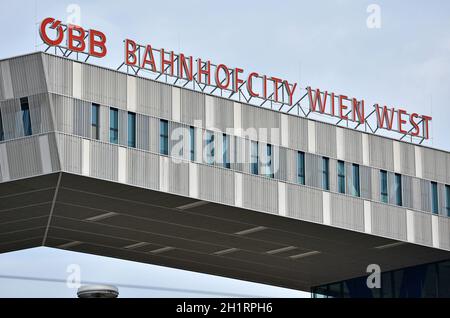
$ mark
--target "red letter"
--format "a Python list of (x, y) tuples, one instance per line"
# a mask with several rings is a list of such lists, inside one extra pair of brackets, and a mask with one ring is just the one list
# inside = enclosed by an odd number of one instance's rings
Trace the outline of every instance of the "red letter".
[(422, 117), (424, 129), (424, 133), (423, 137), (426, 139), (429, 139), (429, 121), (433, 120), (432, 119), (432, 117), (424, 115), (420, 116)]
[(388, 114), (388, 110), (386, 106), (383, 107), (383, 111), (382, 115), (380, 115), (379, 108), (380, 108), (378, 104), (376, 104), (375, 107), (376, 107), (377, 115), (377, 119), (378, 127), (383, 128), (384, 128), (384, 124), (386, 120), (387, 124), (387, 129), (390, 130), (392, 129), (393, 122), (395, 111), (394, 107), (390, 109), (390, 115)]
[(243, 73), (243, 69), (237, 68), (235, 68), (234, 73), (234, 91), (237, 92), (239, 88), (239, 84), (243, 83), (243, 81), (239, 78), (239, 74), (242, 73)]
[[(137, 58), (135, 53), (136, 51), (136, 44), (133, 40), (127, 39), (125, 41), (125, 63), (128, 65), (136, 65), (137, 61)], [(131, 51), (130, 48), (130, 44), (131, 46)], [(131, 61), (130, 59), (131, 56)]]
[(274, 77), (271, 77), (271, 79), (274, 83), (274, 98), (275, 102), (278, 102), (278, 84), (282, 82), (282, 80), (278, 78)]
[(406, 114), (406, 111), (402, 109), (398, 109), (398, 128), (400, 133), (406, 134), (407, 132), (407, 131), (403, 129), (403, 123), (404, 125), (407, 121), (402, 119), (402, 115)]
[(201, 59), (198, 59), (198, 74), (197, 79), (199, 83), (203, 82), (201, 80), (202, 74), (206, 75), (207, 77), (207, 84), (209, 85), (211, 84), (210, 75), (210, 61), (208, 60), (204, 63), (206, 63), (206, 70), (203, 70), (202, 67), (202, 63)]
[(252, 84), (253, 77), (258, 77), (259, 75), (259, 74), (255, 72), (251, 72), (253, 73), (250, 73), (247, 79), (247, 91), (249, 92), (250, 96), (255, 97), (259, 97), (259, 94), (255, 93), (252, 89), (253, 85)]
[(166, 60), (165, 57), (165, 53), (164, 49), (161, 49), (161, 69), (161, 73), (165, 74), (165, 65), (171, 66), (170, 67), (171, 70), (170, 75), (173, 76), (174, 72), (174, 55), (173, 51), (170, 51), (170, 60)]
[[(48, 45), (51, 46), (55, 46), (60, 45), (62, 41), (64, 36), (63, 31), (61, 25), (61, 21), (53, 19), (54, 18), (46, 18), (41, 22), (40, 29), (40, 36), (43, 41), (44, 42)], [(49, 38), (46, 32), (46, 28), (48, 24), (53, 24), (49, 27), (52, 29), (56, 29), (57, 33), (57, 39), (53, 40)]]
[[(89, 32), (90, 41), (89, 48), (89, 54), (96, 57), (100, 58), (104, 57), (107, 53), (106, 42), (106, 38), (105, 34), (100, 31), (91, 29)], [(99, 47), (100, 48), (100, 52), (95, 51), (95, 47)], [(100, 38), (98, 39), (100, 40), (96, 40), (96, 37)]]
[(267, 99), (267, 77), (265, 74), (263, 77), (263, 98), (266, 99)]
[(335, 95), (333, 91), (331, 94), (331, 103), (332, 115), (335, 116)]
[(411, 133), (412, 136), (418, 136), (420, 131), (419, 127), (416, 121), (414, 119), (419, 117), (417, 113), (412, 113), (410, 117), (410, 122), (414, 129)]
[(289, 105), (292, 105), (293, 99), (293, 95), (297, 86), (297, 83), (294, 83), (293, 87), (292, 85), (292, 90), (291, 88), (288, 81), (286, 80), (285, 79), (285, 84), (287, 92), (289, 96)]
[[(219, 64), (216, 69), (215, 76), (215, 80), (217, 87), (219, 87), (221, 89), (228, 89), (228, 88), (230, 81), (230, 77), (229, 70), (227, 66), (223, 64)], [(219, 71), (223, 69), (225, 73), (225, 84), (222, 84), (219, 77)]]
[(347, 109), (348, 108), (347, 106), (343, 104), (343, 100), (346, 99), (348, 99), (348, 97), (344, 95), (340, 95), (339, 98), (339, 104), (340, 114), (340, 118), (343, 119), (348, 120), (348, 116), (343, 114), (343, 110)]
[(319, 102), (319, 111), (324, 114), (325, 110), (328, 92), (326, 90), (324, 94), (324, 98), (322, 101), (322, 95), (319, 89), (316, 89), (315, 92), (314, 98), (313, 100), (311, 87), (307, 87), (308, 95), (309, 96), (310, 110), (314, 112), (316, 111), (317, 103), (318, 100)]
[[(69, 25), (68, 28), (68, 36), (67, 40), (68, 44), (68, 49), (77, 52), (84, 52), (86, 45), (84, 41), (85, 33), (84, 29), (78, 26), (74, 25)], [(75, 30), (79, 34), (73, 34)], [(77, 45), (74, 45), (74, 42), (77, 42)]]
[[(143, 61), (141, 66), (142, 68), (146, 68), (146, 64), (150, 64), (151, 68), (151, 69), (153, 72), (157, 72), (155, 61), (153, 53), (153, 49), (152, 49), (151, 45), (147, 45), (145, 50), (144, 55)], [(148, 57), (150, 58), (147, 58)]]
[(186, 60), (184, 54), (180, 53), (179, 56), (179, 64), (178, 62), (179, 68), (179, 77), (182, 78), (183, 78), (184, 74), (184, 70), (185, 71), (187, 75), (187, 79), (192, 82), (193, 76), (192, 68), (193, 60), (192, 56), (189, 56), (189, 68), (187, 65)]
[(358, 120), (360, 124), (363, 124), (365, 122), (364, 101), (365, 100), (361, 100), (359, 103), (354, 97), (353, 99), (352, 107), (353, 115), (353, 121), (356, 121), (356, 115), (358, 116)]

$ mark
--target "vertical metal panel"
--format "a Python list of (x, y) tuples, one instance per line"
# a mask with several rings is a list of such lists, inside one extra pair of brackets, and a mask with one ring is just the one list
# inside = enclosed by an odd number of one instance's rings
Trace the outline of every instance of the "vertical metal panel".
[(274, 166), (279, 168), (275, 170), (275, 179), (276, 179), (284, 181), (288, 181), (288, 176), (287, 178), (288, 173), (287, 156), (287, 149), (283, 147), (279, 147), (275, 146), (276, 150), (277, 152), (278, 150), (278, 164)]
[(434, 149), (422, 148), (423, 172), (423, 177), (428, 179), (435, 180), (441, 182), (447, 182), (447, 173), (448, 175), (447, 166), (447, 160), (448, 154), (442, 151), (436, 150)]
[(5, 61), (0, 62), (0, 100), (9, 99), (13, 98), (13, 93), (12, 82), (11, 77), (9, 60), (3, 60)]
[(407, 235), (406, 230), (406, 210), (402, 208), (387, 205), (382, 203), (372, 202), (373, 207), (371, 215), (372, 217), (371, 221), (372, 225), (372, 234), (379, 235), (401, 240), (406, 240)]
[(289, 184), (286, 185), (287, 195), (287, 215), (298, 219), (305, 220), (322, 223), (323, 221), (322, 205), (323, 205), (322, 195), (322, 191), (301, 186)]
[(233, 191), (234, 187), (234, 173), (230, 170), (223, 169), (219, 169), (209, 166), (202, 165), (198, 165), (199, 179), (199, 185), (200, 189), (199, 193), (201, 199), (210, 200), (227, 204), (234, 204), (234, 197), (235, 191)]
[(372, 180), (372, 200), (379, 201), (380, 201), (380, 170), (373, 168), (371, 168)]
[(169, 191), (173, 193), (184, 195), (189, 195), (189, 164), (186, 162), (175, 162), (169, 157)]
[(321, 166), (322, 168), (321, 161), (322, 157), (320, 156), (315, 155), (307, 153), (305, 153), (305, 179), (306, 185), (319, 188), (321, 187)]
[(10, 178), (13, 179), (28, 177), (40, 174), (42, 173), (42, 165), (38, 139), (38, 137), (30, 137), (8, 142), (6, 144), (6, 148), (9, 166), (9, 170)]
[(48, 132), (54, 130), (53, 121), (51, 110), (50, 106), (49, 95), (44, 93), (45, 94), (34, 95), (29, 97), (30, 114), (33, 134)]
[(19, 99), (12, 99), (0, 102), (1, 109), (2, 113), (3, 126), (4, 132), (4, 140), (12, 139), (24, 136), (23, 124), (21, 114), (20, 103)]
[(372, 172), (370, 167), (362, 166), (360, 166), (360, 181), (361, 193), (361, 197), (368, 199), (372, 199)]
[(149, 117), (141, 114), (136, 114), (137, 130), (137, 141), (136, 139), (137, 144), (137, 148), (145, 150), (149, 150), (150, 148), (149, 131)]
[(56, 140), (58, 148), (59, 155), (61, 162), (61, 168), (63, 171), (81, 174), (82, 170), (82, 138), (78, 137), (71, 136), (63, 134), (56, 134)]
[(337, 160), (333, 159), (330, 159), (329, 162), (329, 181), (330, 191), (333, 192), (337, 192)]
[(436, 164), (435, 162), (436, 170), (436, 175), (434, 179), (435, 180), (439, 182), (444, 182), (444, 184), (447, 180), (447, 175), (450, 174), (450, 171), (447, 171), (446, 163), (448, 154), (442, 151), (438, 150), (434, 150), (436, 158)]
[(14, 97), (18, 98), (46, 92), (47, 90), (45, 73), (44, 72), (41, 54), (35, 54), (16, 58), (14, 58), (9, 60), (12, 84), (14, 93)]
[(438, 184), (438, 198), (439, 214), (443, 216), (448, 216), (447, 213), (446, 208), (447, 204), (446, 199), (446, 194), (445, 185), (443, 184)]
[(393, 162), (394, 162), (393, 155), (393, 149), (392, 140), (377, 136), (373, 135), (369, 135), (370, 147), (370, 160), (371, 166), (387, 170), (393, 171), (394, 167)]
[(431, 246), (432, 244), (432, 231), (431, 216), (432, 215), (419, 212), (414, 212), (414, 235), (415, 243), (427, 245)]
[(348, 162), (345, 162), (345, 167), (346, 185), (346, 193), (351, 195), (352, 194), (353, 182), (353, 173), (352, 164)]
[(74, 99), (73, 106), (73, 114), (71, 117), (73, 121), (73, 133), (78, 136), (81, 136), (87, 138), (91, 137), (90, 125), (91, 121), (90, 122), (91, 114), (91, 103), (84, 101)]
[(108, 106), (100, 105), (100, 109), (99, 113), (100, 119), (99, 117), (100, 128), (99, 126), (100, 131), (99, 135), (101, 141), (109, 142), (109, 115), (110, 109)]
[(111, 144), (95, 141), (91, 141), (90, 146), (90, 162), (91, 176), (107, 180), (118, 181), (118, 146)]
[(324, 123), (316, 122), (316, 152), (323, 155), (327, 157), (337, 157), (336, 142), (336, 126)]
[(214, 124), (215, 128), (219, 129), (225, 133), (229, 128), (234, 128), (234, 110), (233, 101), (215, 97), (213, 98), (214, 116)]
[(414, 197), (412, 182), (412, 177), (408, 176), (402, 175), (402, 182), (403, 202), (403, 206), (410, 208), (414, 208), (413, 201), (413, 195)]
[(151, 152), (159, 153), (159, 141), (160, 135), (159, 137), (160, 131), (160, 122), (159, 118), (149, 117), (149, 133), (148, 131), (149, 137), (149, 147)]
[(127, 152), (127, 177), (128, 183), (139, 186), (151, 189), (159, 189), (159, 156), (154, 154), (148, 153), (143, 151), (129, 148)]
[(186, 138), (189, 138), (188, 126), (178, 123), (169, 121), (168, 125), (169, 143), (168, 151), (169, 149), (169, 155), (179, 159), (189, 159), (188, 152), (189, 154), (189, 143), (186, 144)]
[(118, 115), (119, 140), (119, 144), (123, 146), (127, 146), (128, 136), (128, 129), (127, 131), (128, 123), (127, 112), (122, 110), (119, 110)]
[(281, 119), (279, 113), (265, 109), (261, 107), (254, 106), (248, 105), (243, 105), (242, 110), (242, 127), (244, 130), (251, 129), (256, 129), (258, 134), (258, 140), (263, 142), (267, 142), (273, 144), (279, 144), (280, 138), (280, 123)]
[(56, 130), (62, 132), (73, 134), (74, 132), (74, 121), (73, 117), (74, 113), (74, 105), (75, 101), (73, 98), (52, 94), (50, 97), (52, 101), (51, 103), (54, 109), (54, 115), (56, 123)]
[(450, 250), (450, 218), (448, 218), (440, 217), (438, 222), (439, 226), (438, 225), (439, 237), (439, 244), (441, 248), (445, 249)]
[(308, 147), (308, 120), (300, 117), (294, 116), (289, 116), (288, 122), (289, 130), (289, 144), (291, 148), (298, 150), (307, 151)]
[(60, 161), (59, 152), (57, 141), (57, 136), (55, 133), (47, 134), (48, 138), (50, 153), (50, 157), (51, 161), (52, 171), (60, 171), (61, 169)]
[(258, 177), (247, 175), (243, 175), (243, 205), (245, 208), (249, 208), (261, 211), (277, 214), (278, 210), (278, 185), (277, 181), (262, 177)]
[(333, 193), (331, 196), (331, 201), (330, 205), (331, 209), (331, 224), (337, 226), (349, 229), (360, 231), (364, 231), (364, 213), (363, 200), (342, 195)]
[(286, 181), (294, 183), (297, 183), (297, 154), (298, 152), (294, 150), (290, 149), (286, 149), (286, 173), (287, 179)]
[(136, 86), (137, 106), (136, 111), (147, 115), (161, 117), (166, 119), (170, 119), (172, 115), (172, 87), (166, 84), (146, 79), (138, 78), (136, 80)]
[(416, 178), (412, 178), (411, 181), (412, 202), (412, 208), (416, 210), (422, 210), (422, 203), (421, 184), (420, 179)]
[(44, 54), (42, 55), (44, 68), (47, 76), (47, 84), (49, 92), (52, 92), (69, 96), (72, 96), (73, 80), (73, 61), (59, 57)]
[(393, 172), (389, 172), (387, 173), (388, 181), (388, 202), (391, 204), (396, 204), (395, 178), (395, 174)]
[(203, 127), (205, 127), (205, 95), (200, 93), (183, 89), (181, 92), (181, 121), (186, 123), (190, 125), (194, 125), (196, 121), (201, 121)]
[(421, 179), (420, 178), (421, 198), (421, 204), (422, 202), (421, 210), (424, 211), (431, 212), (431, 188), (430, 181)]
[(345, 156), (345, 160), (356, 163), (362, 164), (363, 155), (362, 142), (362, 135), (360, 132), (348, 129), (344, 129), (343, 132), (344, 132)]
[(398, 144), (400, 144), (400, 154), (401, 168), (401, 172), (402, 174), (415, 175), (415, 152), (414, 147), (413, 145), (402, 142)]

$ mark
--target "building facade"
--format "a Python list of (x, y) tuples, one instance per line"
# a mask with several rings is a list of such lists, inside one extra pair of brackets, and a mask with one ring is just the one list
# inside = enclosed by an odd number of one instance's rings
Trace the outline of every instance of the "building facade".
[(335, 282), (364, 277), (368, 264), (377, 264), (385, 272), (450, 259), (450, 156), (448, 152), (412, 144), (238, 102), (44, 53), (35, 53), (0, 61), (0, 248), (3, 252), (42, 245), (151, 263), (304, 290)]

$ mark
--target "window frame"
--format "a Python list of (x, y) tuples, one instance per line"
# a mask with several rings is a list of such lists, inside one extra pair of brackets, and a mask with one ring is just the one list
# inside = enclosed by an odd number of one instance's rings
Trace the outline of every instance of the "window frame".
[[(128, 147), (136, 148), (136, 131), (137, 127), (136, 122), (136, 113), (132, 112), (128, 112), (127, 115), (127, 143)], [(133, 125), (134, 129), (131, 131), (130, 124), (130, 118)], [(132, 139), (130, 139), (130, 132), (133, 132), (132, 133)]]
[(299, 184), (304, 185), (306, 184), (306, 180), (305, 173), (306, 175), (305, 162), (305, 152), (301, 151), (297, 151), (297, 183)]
[[(110, 143), (117, 144), (119, 143), (119, 110), (116, 108), (110, 107), (109, 116), (109, 139)], [(114, 114), (114, 116), (113, 117), (110, 115)], [(118, 127), (113, 127), (116, 126)]]
[(159, 153), (163, 155), (169, 155), (169, 124), (168, 120), (162, 119), (160, 119), (159, 136)]
[[(337, 186), (338, 190), (338, 193), (345, 194), (346, 194), (346, 173), (345, 162), (341, 160), (338, 160), (337, 165), (337, 176), (338, 182)], [(342, 191), (341, 188), (341, 184), (342, 186)], [(342, 173), (341, 171), (342, 169)], [(341, 182), (342, 180), (342, 184)]]

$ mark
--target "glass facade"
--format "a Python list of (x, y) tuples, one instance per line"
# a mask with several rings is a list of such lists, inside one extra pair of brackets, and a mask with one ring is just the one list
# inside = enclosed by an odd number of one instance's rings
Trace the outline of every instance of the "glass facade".
[(29, 136), (32, 135), (32, 130), (30, 114), (28, 99), (27, 97), (23, 97), (25, 98), (20, 98), (21, 109), (22, 117), (22, 121), (24, 133), (25, 136)]
[(223, 166), (228, 169), (231, 168), (230, 161), (230, 136), (225, 134), (223, 134)]
[(118, 110), (114, 108), (110, 108), (110, 142), (116, 144), (118, 143)]
[(435, 214), (437, 214), (439, 213), (438, 208), (438, 196), (437, 183), (435, 182), (431, 182), (431, 212)]
[(357, 164), (352, 164), (352, 195), (355, 196), (360, 197), (360, 180), (359, 165)]
[(251, 167), (251, 173), (257, 175), (259, 174), (258, 167), (259, 160), (258, 151), (258, 142), (254, 141), (251, 141), (251, 163), (250, 161)]
[(191, 125), (189, 130), (190, 142), (190, 159), (191, 161), (195, 161), (195, 128), (192, 126)]
[(91, 107), (91, 138), (98, 140), (99, 140), (99, 110), (100, 106), (97, 104), (93, 103)]
[(206, 163), (210, 164), (210, 165), (214, 164), (215, 151), (214, 140), (214, 132), (210, 131), (206, 131)]
[(323, 157), (322, 160), (322, 189), (327, 190), (329, 190), (329, 158), (325, 157)]
[(395, 200), (395, 204), (399, 206), (402, 206), (402, 182), (401, 175), (399, 174), (395, 174), (394, 179), (394, 184)]
[(346, 189), (345, 182), (345, 165), (343, 161), (338, 161), (337, 165), (338, 175), (338, 192), (341, 193), (345, 193), (345, 187)]
[(267, 144), (266, 147), (266, 155), (265, 162), (263, 166), (263, 172), (266, 177), (274, 178), (273, 164), (273, 160), (272, 155), (273, 148), (271, 144)]
[(135, 148), (136, 146), (136, 114), (131, 112), (128, 112), (128, 146), (131, 147)]
[(298, 151), (300, 152), (297, 152), (297, 182), (302, 185), (305, 185), (305, 154), (306, 153)]
[(167, 155), (168, 155), (169, 151), (168, 138), (168, 121), (166, 120), (160, 120), (160, 154)]
[(386, 203), (388, 203), (388, 188), (387, 171), (381, 170), (380, 171), (380, 198), (381, 202)]

